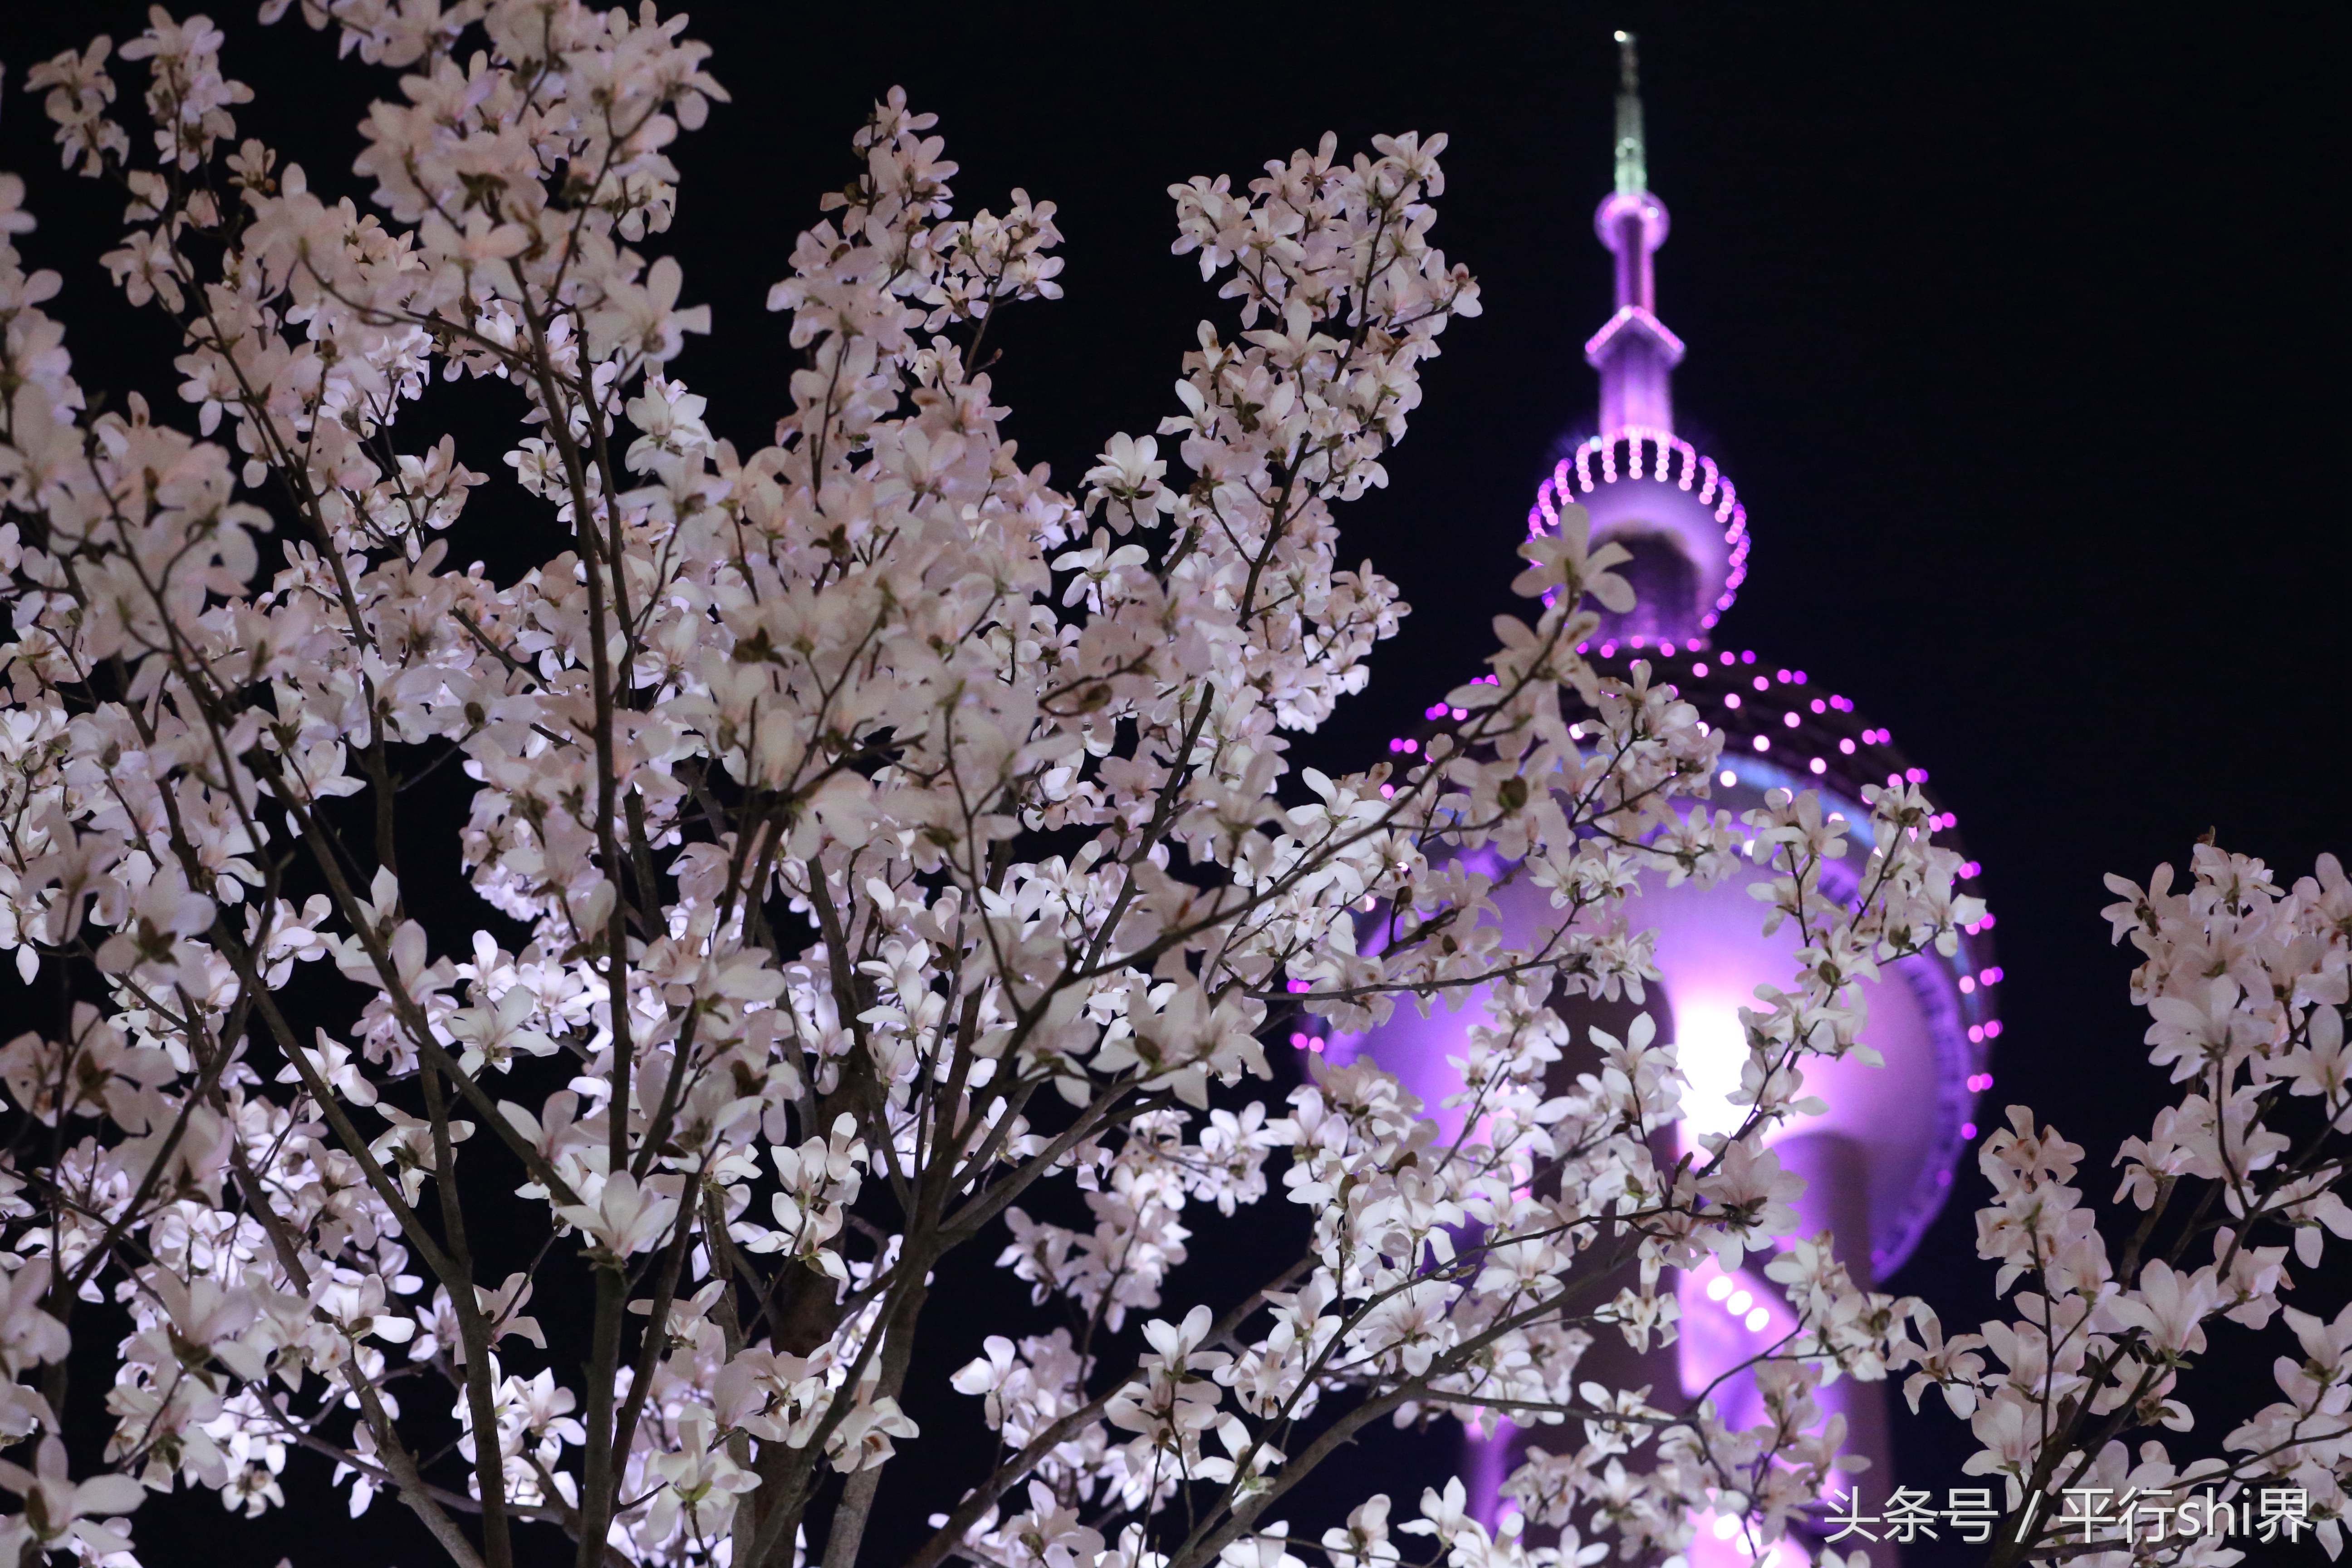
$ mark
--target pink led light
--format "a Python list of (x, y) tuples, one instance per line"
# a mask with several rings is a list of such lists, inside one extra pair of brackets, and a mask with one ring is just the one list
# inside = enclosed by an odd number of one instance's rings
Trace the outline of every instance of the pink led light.
[(1968, 1032), (1969, 1038), (1973, 1043), (1981, 1044), (1985, 1037), (1984, 1030), (1982, 1026), (1971, 1026)]
[(1740, 656), (1740, 663), (1748, 665), (1755, 664), (1757, 657), (1754, 651), (1751, 649), (1743, 651)]
[(1781, 668), (1775, 671), (1775, 679), (1783, 684), (1790, 683), (1792, 678), (1790, 671), (1785, 668)]
[(1468, 710), (1457, 707), (1450, 710), (1451, 717), (1457, 721), (1465, 720), (1468, 717)]
[(2002, 1032), (2003, 1026), (2002, 1022), (1997, 1019), (1989, 1022), (1984, 1026), (1985, 1035), (1988, 1039), (1998, 1037)]
[(1742, 700), (1738, 693), (1727, 693), (1723, 700), (1726, 707), (1732, 710), (1737, 710), (1742, 705)]
[(1839, 749), (1843, 754), (1851, 755), (1854, 753), (1856, 748), (1853, 741), (1850, 738), (1842, 738), (1839, 742)]
[(1792, 729), (1797, 727), (1801, 720), (1797, 712), (1790, 711), (1783, 714), (1784, 726)]
[(1963, 975), (1958, 980), (1958, 988), (1962, 994), (1970, 994), (1977, 989), (1977, 983), (1972, 976)]
[(1759, 752), (1769, 752), (1769, 741), (1766, 736), (1759, 735), (1753, 739), (1753, 748)]
[(1972, 1141), (1977, 1137), (1979, 1130), (1976, 1124), (1971, 1121), (1963, 1123), (1961, 1127), (1961, 1134), (1964, 1140)]
[(1810, 770), (1814, 775), (1821, 775), (1826, 773), (1826, 763), (1822, 758), (1815, 757), (1811, 760)]
[(1709, 667), (1706, 661), (1702, 660), (1693, 664), (1693, 674), (1695, 678), (1704, 679), (1708, 673)]
[(1813, 699), (1809, 705), (1811, 712), (1818, 715), (1825, 712), (1826, 705), (1822, 699)]

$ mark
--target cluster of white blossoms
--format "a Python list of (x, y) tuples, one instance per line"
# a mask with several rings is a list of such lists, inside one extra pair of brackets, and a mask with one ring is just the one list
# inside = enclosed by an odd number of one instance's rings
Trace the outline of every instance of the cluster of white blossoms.
[[(1405, 612), (1388, 580), (1340, 565), (1332, 508), (1380, 485), (1442, 331), (1478, 307), (1475, 282), (1429, 244), (1443, 139), (1383, 138), (1174, 188), (1179, 239), (1239, 319), (1202, 328), (1157, 432), (1112, 437), (1074, 495), (1019, 462), (979, 364), (997, 310), (1059, 294), (1051, 204), (954, 216), (941, 143), (895, 92), (856, 137), (856, 167), (770, 296), (795, 353), (772, 445), (739, 452), (668, 364), (710, 319), (655, 240), (678, 197), (669, 143), (725, 97), (677, 20), (561, 0), (302, 0), (302, 16), (400, 79), (363, 119), (359, 198), (333, 197), (237, 126), (215, 27), (162, 13), (119, 57), (145, 67), (145, 128), (121, 124), (106, 39), (33, 69), (68, 165), (121, 189), (128, 232), (103, 261), (129, 300), (176, 324), (184, 420), (83, 395), (23, 236), (22, 183), (0, 174), (1, 944), (19, 976), (0, 1072), (0, 1560), (131, 1563), (140, 1489), (207, 1489), (252, 1515), (307, 1486), (409, 1509), (455, 1564), (504, 1568), (568, 1537), (580, 1564), (853, 1565), (894, 1457), (921, 1442), (904, 1405), (919, 1342), (969, 1342), (930, 1301), (940, 1269), (991, 1258), (1030, 1288), (1043, 1321), (953, 1374), (1002, 1445), (984, 1468), (925, 1483), (938, 1513), (907, 1568), (963, 1559), (998, 1568), (1376, 1568), (1432, 1546), (1456, 1568), (1535, 1568), (1680, 1550), (1699, 1513), (1741, 1518), (1759, 1545), (1817, 1514), (1842, 1438), (1815, 1391), (1918, 1361), (2023, 1489), (2132, 1469), (2117, 1435), (2143, 1420), (2186, 1421), (2171, 1382), (2215, 1312), (2261, 1326), (2288, 1270), (2267, 1235), (2344, 1225), (2334, 1142), (2292, 1152), (2265, 1120), (2313, 1096), (2345, 1127), (2343, 884), (2279, 894), (2244, 863), (2200, 858), (2196, 891), (2133, 900), (2159, 1053), (2195, 1090), (2134, 1153), (2128, 1189), (2158, 1220), (2181, 1183), (2214, 1190), (2178, 1249), (2111, 1269), (2053, 1135), (1998, 1140), (1987, 1244), (2042, 1292), (1983, 1337), (2011, 1368), (2000, 1379), (1911, 1303), (1856, 1290), (1822, 1239), (1800, 1240), (1769, 1134), (1810, 1110), (1803, 1062), (1858, 1051), (1866, 984), (1976, 917), (1916, 791), (1873, 792), (1872, 860), (1853, 900), (1820, 891), (1850, 825), (1785, 795), (1738, 825), (1702, 802), (1720, 742), (1669, 686), (1601, 679), (1573, 650), (1628, 593), (1577, 519), (1526, 547), (1530, 602), (1413, 765), (1333, 777), (1288, 763)], [(1682, 1089), (1671, 1041), (1570, 1037), (1577, 999), (1637, 997), (1655, 971), (1627, 905), (1641, 878), (1755, 876), (1765, 919), (1801, 927), (1802, 971), (1751, 1010), (1741, 1127), (1662, 1159)], [(1675, 1270), (1760, 1253), (1801, 1323), (1757, 1359), (1759, 1425), (1578, 1377), (1595, 1336), (1671, 1340)], [(1392, 1530), (1387, 1496), (1294, 1534), (1284, 1499), (1370, 1423), (1537, 1427), (1503, 1530), (1469, 1519), (1456, 1481)], [(1303, 1008), (1349, 1026), (1478, 996), (1455, 1138), (1368, 1065), (1272, 1096), (1261, 1039)], [(2295, 1477), (2335, 1509), (2352, 1329), (2288, 1313), (2305, 1347), (2231, 1473)], [(1307, 1240), (1286, 1268), (1169, 1300), (1188, 1240), (1279, 1187)], [(481, 379), (514, 416), (495, 481), (425, 421), (435, 380)], [(1548, 889), (1554, 915), (1527, 947), (1503, 945), (1491, 902), (1501, 879)], [(469, 536), (543, 547), (510, 583), (461, 561)], [(77, 1480), (62, 1436), (69, 1407), (111, 1433)], [(113, 1347), (110, 1388), (68, 1382), (75, 1338)]]
[[(1896, 1351), (1913, 1406), (1932, 1387), (1971, 1426), (1980, 1447), (1966, 1468), (2004, 1481), (2009, 1506), (2053, 1521), (2062, 1510), (2082, 1517), (2085, 1500), (2292, 1493), (2331, 1558), (2340, 1551), (2352, 1465), (2352, 1309), (2303, 1310), (2281, 1300), (2298, 1282), (2319, 1284), (2328, 1237), (2352, 1240), (2352, 1209), (2342, 1197), (2352, 1113), (2352, 1059), (2345, 1054), (2345, 1015), (2352, 963), (2352, 884), (2332, 856), (2288, 889), (2261, 862), (2200, 843), (2184, 891), (2163, 866), (2146, 889), (2114, 876), (2108, 919), (2145, 955), (2131, 987), (2150, 1016), (2149, 1058), (2183, 1092), (2117, 1152), (2119, 1224), (2128, 1227), (2118, 1257), (2074, 1181), (2084, 1152), (2017, 1106), (1979, 1154), (1995, 1200), (1977, 1215), (1979, 1254), (2000, 1266), (1996, 1285), (2016, 1314), (1947, 1340), (1933, 1312), (1915, 1305), (1918, 1339)], [(2177, 1461), (2160, 1437), (2128, 1443), (2133, 1433), (2192, 1431), (2196, 1419), (2179, 1383), (2223, 1322), (2259, 1331), (2279, 1319), (2294, 1336), (2273, 1365), (2280, 1397), (2225, 1434), (2220, 1450)], [(2221, 1535), (2183, 1529), (2141, 1549), (2146, 1560), (2185, 1564), (2230, 1564), (2243, 1556)], [(2126, 1548), (2078, 1558), (2105, 1566), (2143, 1560)]]

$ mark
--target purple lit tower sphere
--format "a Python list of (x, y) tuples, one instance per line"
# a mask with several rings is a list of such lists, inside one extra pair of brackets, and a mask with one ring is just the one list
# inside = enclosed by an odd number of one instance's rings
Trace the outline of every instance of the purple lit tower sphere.
[[(1602, 672), (1621, 676), (1643, 658), (1726, 736), (1714, 801), (1738, 816), (1774, 788), (1814, 789), (1852, 825), (1850, 854), (1823, 878), (1825, 892), (1847, 897), (1870, 848), (1864, 784), (1928, 778), (1844, 697), (1791, 662), (1718, 644), (1715, 632), (1743, 579), (1749, 544), (1745, 507), (1717, 464), (1675, 434), (1670, 376), (1685, 348), (1654, 314), (1653, 256), (1668, 233), (1668, 212), (1648, 187), (1633, 38), (1622, 33), (1614, 190), (1599, 205), (1595, 228), (1614, 258), (1616, 310), (1585, 347), (1601, 382), (1600, 434), (1577, 447), (1541, 486), (1528, 521), (1536, 533), (1556, 528), (1563, 506), (1586, 508), (1593, 539), (1622, 545), (1638, 602), (1580, 650)], [(1832, 1110), (1783, 1126), (1775, 1145), (1782, 1163), (1809, 1182), (1799, 1205), (1806, 1235), (1827, 1228), (1858, 1283), (1880, 1281), (1908, 1258), (1948, 1195), (1955, 1166), (1976, 1132), (1978, 1096), (1990, 1087), (1989, 1044), (2001, 1033), (1991, 989), (2000, 981), (1987, 914), (1949, 959), (1926, 954), (1890, 966), (1871, 991), (1864, 1039), (1885, 1061), (1809, 1062), (1808, 1085)], [(1708, 888), (1647, 881), (1631, 920), (1660, 929), (1655, 958), (1663, 977), (1642, 1006), (1678, 1046), (1690, 1089), (1682, 1136), (1734, 1130), (1740, 1119), (1725, 1097), (1737, 1087), (1747, 1049), (1738, 1015), (1760, 984), (1785, 984), (1794, 969), (1794, 930), (1766, 937), (1745, 877)], [(1693, 1396), (1792, 1325), (1784, 1298), (1756, 1260), (1728, 1276), (1709, 1266), (1677, 1280), (1683, 1327), (1678, 1344), (1635, 1365), (1623, 1347), (1595, 1343), (1590, 1365), (1612, 1358), (1633, 1384), (1673, 1379)], [(1370, 1036), (1299, 1040), (1342, 1060), (1367, 1052), (1433, 1106), (1461, 1085), (1446, 1058), (1462, 1054), (1477, 1004), (1423, 1016), (1406, 1008)], [(1847, 1451), (1871, 1461), (1859, 1485), (1875, 1500), (1894, 1486), (1884, 1384), (1839, 1380), (1821, 1398), (1848, 1418)], [(1492, 1522), (1516, 1438), (1470, 1439), (1466, 1468), (1480, 1515)], [(1751, 1563), (1729, 1521), (1702, 1520), (1692, 1568)], [(1514, 881), (1496, 895), (1507, 938), (1548, 914), (1544, 892)], [(1736, 1377), (1713, 1395), (1734, 1426), (1761, 1418), (1752, 1382)], [(1766, 1552), (1769, 1568), (1801, 1568), (1814, 1559), (1806, 1541), (1790, 1540)], [(1552, 1447), (1577, 1439), (1536, 1428), (1531, 1440)], [(1892, 1568), (1895, 1547), (1870, 1546), (1878, 1568)], [(1436, 705), (1424, 716), (1435, 723), (1463, 717)], [(1963, 865), (1963, 890), (1976, 891), (1974, 861)], [(1417, 752), (1419, 740), (1401, 736), (1392, 750)], [(1947, 841), (1954, 819), (1937, 804)]]

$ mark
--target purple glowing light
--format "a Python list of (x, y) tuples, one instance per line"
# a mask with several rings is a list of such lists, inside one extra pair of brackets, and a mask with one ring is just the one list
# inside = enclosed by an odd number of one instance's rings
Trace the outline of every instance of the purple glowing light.
[[(1603, 374), (1602, 435), (1590, 438), (1558, 465), (1540, 488), (1528, 520), (1531, 537), (1556, 531), (1564, 508), (1583, 505), (1592, 515), (1594, 541), (1610, 538), (1619, 512), (1630, 507), (1647, 514), (1663, 506), (1677, 515), (1666, 524), (1699, 573), (1701, 602), (1713, 604), (1696, 617), (1699, 631), (1711, 628), (1737, 599), (1750, 547), (1744, 508), (1715, 463), (1673, 434), (1664, 385), (1665, 364), (1651, 363), (1647, 371), (1636, 363), (1655, 360), (1644, 331), (1629, 335), (1625, 324), (1634, 319), (1622, 310), (1589, 347), (1589, 353), (1606, 350)], [(1628, 392), (1627, 375), (1638, 380), (1655, 371), (1655, 390)], [(1675, 630), (1661, 644), (1696, 647), (1698, 637)], [(1646, 531), (1656, 531), (1663, 520), (1648, 515), (1624, 520)]]

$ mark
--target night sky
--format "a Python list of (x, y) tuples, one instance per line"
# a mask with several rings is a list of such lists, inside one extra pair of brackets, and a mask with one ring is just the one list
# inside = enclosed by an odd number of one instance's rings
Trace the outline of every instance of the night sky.
[[(2162, 1101), (2103, 921), (2103, 871), (2143, 878), (2206, 831), (2296, 876), (2323, 850), (2352, 848), (2352, 750), (2342, 741), (2343, 604), (2352, 568), (2343, 465), (2341, 260), (2324, 226), (2343, 205), (2340, 6), (1976, 8), (1785, 5), (1172, 7), (698, 5), (690, 12), (734, 100), (681, 142), (682, 210), (663, 242), (719, 323), (675, 368), (710, 400), (713, 428), (758, 446), (782, 407), (782, 323), (761, 305), (819, 192), (847, 177), (846, 137), (892, 82), (940, 118), (964, 210), (1021, 186), (1060, 205), (1067, 298), (1006, 315), (995, 381), (1024, 452), (1069, 484), (1110, 432), (1154, 426), (1200, 315), (1223, 311), (1189, 258), (1171, 258), (1167, 184), (1197, 173), (1248, 174), (1331, 128), (1348, 148), (1383, 130), (1450, 133), (1438, 241), (1481, 277), (1486, 313), (1448, 331), (1388, 490), (1343, 513), (1344, 548), (1402, 583), (1415, 612), (1374, 662), (1373, 689), (1300, 753), (1354, 767), (1488, 651), (1530, 495), (1561, 436), (1591, 429), (1595, 384), (1580, 346), (1609, 312), (1609, 269), (1589, 220), (1608, 183), (1615, 26), (1641, 33), (1652, 184), (1675, 217), (1658, 268), (1659, 313), (1691, 346), (1675, 387), (1681, 426), (1737, 479), (1757, 541), (1749, 579), (1717, 635), (1852, 697), (1926, 767), (1985, 873), (2007, 977), (1992, 1107), (2029, 1101), (2089, 1150), (2084, 1183), (2104, 1201), (2106, 1160)], [(84, 384), (173, 399), (166, 329), (120, 306), (99, 267), (119, 202), (59, 173), (25, 68), (99, 28), (135, 36), (143, 6), (64, 2), (0, 7), (0, 166), (26, 174), (42, 226), (20, 247), (67, 278), (60, 314)], [(227, 70), (257, 89), (239, 119), (331, 189), (346, 188), (362, 101), (391, 84), (297, 24), (261, 30), (245, 0), (227, 10)], [(1988, 1315), (1990, 1271), (1974, 1261), (1972, 1169), (1921, 1253), (1890, 1285), (1931, 1299), (1949, 1329)], [(1962, 1485), (1963, 1430), (1936, 1409), (1897, 1429), (1906, 1481)], [(386, 1550), (410, 1563), (401, 1510), (379, 1507)], [(2221, 1368), (2269, 1388), (2268, 1353), (2233, 1360)]]

